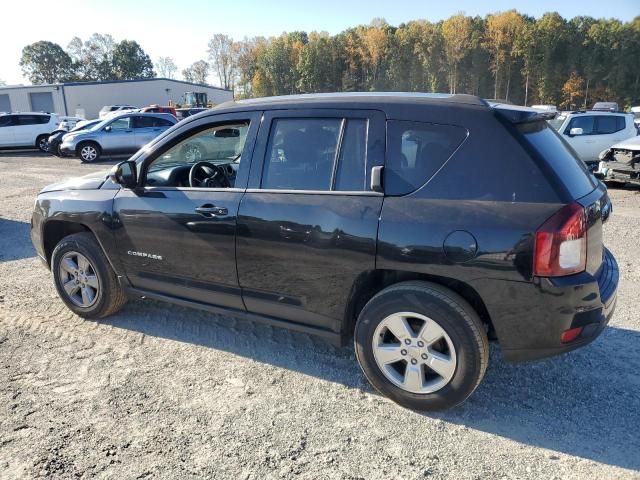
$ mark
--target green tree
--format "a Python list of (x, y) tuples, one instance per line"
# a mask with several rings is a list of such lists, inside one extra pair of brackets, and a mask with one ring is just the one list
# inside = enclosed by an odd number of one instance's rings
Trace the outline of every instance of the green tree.
[(113, 37), (108, 34), (93, 33), (88, 40), (84, 41), (78, 37), (74, 37), (66, 48), (73, 61), (75, 75), (78, 80), (112, 80), (117, 78), (114, 72), (113, 65), (113, 55), (115, 44)]
[(46, 41), (41, 41), (25, 46), (22, 51), (22, 55), (19, 63), (25, 76), (34, 84), (54, 83), (68, 80), (73, 77), (73, 63), (71, 57), (57, 44)]
[(211, 66), (219, 80), (220, 84), (223, 88), (230, 89), (234, 86), (239, 53), (241, 48), (240, 44), (234, 42), (232, 38), (223, 34), (215, 34), (208, 43), (208, 53)]
[(138, 79), (153, 78), (155, 75), (152, 62), (149, 56), (144, 51), (136, 41), (123, 40), (115, 45), (113, 52), (113, 69), (114, 77), (119, 80)]

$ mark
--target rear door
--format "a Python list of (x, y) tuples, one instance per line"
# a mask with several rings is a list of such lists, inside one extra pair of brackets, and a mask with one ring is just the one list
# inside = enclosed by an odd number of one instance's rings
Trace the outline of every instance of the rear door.
[(150, 142), (161, 130), (157, 127), (156, 127), (154, 122), (155, 118), (151, 116), (137, 115), (132, 117), (135, 136), (135, 144), (136, 150)]
[(251, 167), (249, 187), (241, 202), (238, 216), (237, 253), (238, 274), (244, 302), (247, 310), (333, 331), (340, 331), (351, 289), (361, 273), (374, 268), (378, 218), (384, 196), (369, 189), (371, 166), (384, 164), (384, 115), (378, 111), (314, 109), (273, 111), (264, 114)]
[(48, 133), (46, 126), (51, 116), (47, 115), (21, 114), (16, 116), (17, 118), (17, 124), (14, 128), (14, 134), (15, 144), (19, 146), (35, 146), (37, 136), (42, 133)]

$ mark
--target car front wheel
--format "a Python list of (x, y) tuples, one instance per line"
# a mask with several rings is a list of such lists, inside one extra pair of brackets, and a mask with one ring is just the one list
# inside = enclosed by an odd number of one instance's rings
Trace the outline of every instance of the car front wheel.
[(80, 316), (87, 318), (102, 318), (117, 312), (127, 301), (126, 295), (100, 247), (92, 234), (85, 232), (71, 235), (62, 239), (55, 248), (52, 255), (51, 266), (56, 288), (60, 297), (69, 309)]
[(399, 404), (412, 409), (425, 411), (447, 409), (459, 404), (469, 397), (479, 384), (486, 370), (489, 356), (487, 335), (481, 320), (471, 306), (459, 295), (439, 285), (420, 281), (400, 283), (387, 288), (376, 295), (365, 305), (357, 320), (354, 338), (357, 359), (366, 377), (376, 389)]
[(90, 142), (79, 144), (77, 152), (82, 162), (86, 162), (88, 163), (97, 161), (100, 157), (101, 153), (100, 147), (94, 143)]

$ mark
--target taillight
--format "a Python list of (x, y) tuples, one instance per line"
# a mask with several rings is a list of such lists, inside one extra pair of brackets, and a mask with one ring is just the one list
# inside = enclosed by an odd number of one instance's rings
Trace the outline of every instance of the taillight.
[(587, 222), (585, 209), (577, 203), (573, 203), (564, 207), (546, 221), (536, 232), (534, 252), (534, 276), (553, 277), (569, 275), (584, 271), (586, 267), (587, 247)]

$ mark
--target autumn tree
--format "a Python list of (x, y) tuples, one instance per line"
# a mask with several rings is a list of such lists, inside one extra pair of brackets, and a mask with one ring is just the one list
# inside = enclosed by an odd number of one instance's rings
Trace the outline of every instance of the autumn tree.
[(462, 13), (460, 13), (445, 20), (442, 25), (442, 35), (444, 40), (445, 52), (447, 61), (449, 68), (449, 87), (450, 93), (456, 93), (456, 89), (458, 82), (458, 66), (468, 52), (472, 25), (471, 24), (471, 19)]
[(518, 48), (516, 40), (524, 27), (524, 21), (521, 15), (514, 10), (503, 12), (488, 16), (486, 34), (486, 44), (490, 52), (492, 63), (491, 67), (495, 78), (494, 91), (494, 98), (500, 98), (499, 87), (500, 74), (505, 78), (504, 99), (508, 100), (511, 82), (511, 69), (514, 55)]
[(574, 70), (568, 79), (564, 84), (562, 88), (562, 94), (563, 100), (560, 105), (562, 107), (566, 109), (577, 109), (579, 104), (578, 100), (583, 96), (584, 81)]

